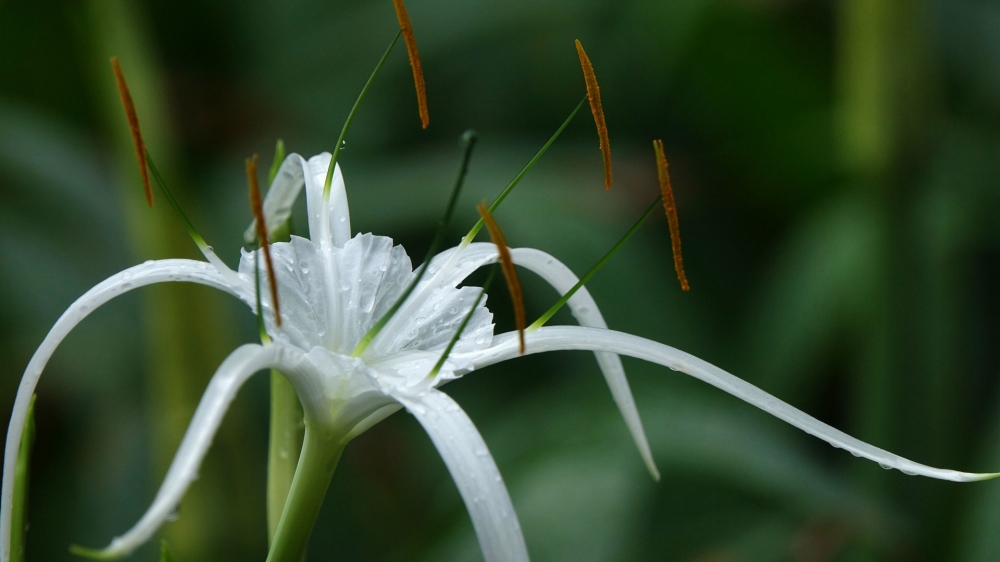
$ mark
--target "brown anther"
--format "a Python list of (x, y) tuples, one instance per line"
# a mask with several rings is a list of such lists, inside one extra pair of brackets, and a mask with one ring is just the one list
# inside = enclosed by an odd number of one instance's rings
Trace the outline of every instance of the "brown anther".
[(419, 115), (422, 123), (422, 128), (426, 129), (429, 124), (429, 115), (427, 105), (425, 83), (418, 51), (411, 23), (403, 0), (393, 0), (394, 6), (407, 49), (409, 58), (413, 73), (418, 104)]
[(148, 206), (153, 207), (153, 196), (148, 171), (145, 145), (141, 133), (139, 121), (131, 95), (117, 57), (112, 57), (110, 62), (114, 72), (117, 86), (127, 118), (131, 134), (132, 135)]
[(682, 291), (688, 291), (690, 288), (684, 271), (678, 217), (670, 180), (668, 172), (668, 163), (666, 159), (662, 140), (654, 140), (653, 144), (656, 155), (659, 181), (663, 202), (669, 226), (674, 266)]
[(520, 353), (525, 354), (525, 338), (526, 318), (523, 300), (523, 294), (515, 266), (512, 259), (504, 234), (490, 212), (485, 201), (476, 207), (481, 215), (490, 235), (492, 242), (496, 245), (503, 273), (507, 283), (515, 313), (515, 322), (519, 335)]
[(602, 154), (605, 173), (605, 179), (606, 189), (610, 189), (612, 182), (612, 172), (610, 148), (607, 128), (602, 106), (599, 87), (593, 67), (580, 41), (576, 39), (575, 43), (585, 79), (588, 98), (599, 137), (599, 143)]
[(257, 170), (258, 154), (246, 160), (246, 170), (248, 178), (250, 203), (254, 216), (258, 241), (264, 254), (275, 315), (275, 322), (277, 326), (281, 327), (281, 317), (278, 296), (278, 289), (269, 245), (268, 236), (262, 205), (262, 200), (257, 177)]

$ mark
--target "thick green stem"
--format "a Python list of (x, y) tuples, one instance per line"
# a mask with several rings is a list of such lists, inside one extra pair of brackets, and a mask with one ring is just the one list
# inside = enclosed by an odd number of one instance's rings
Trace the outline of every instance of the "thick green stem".
[(302, 446), (304, 428), (302, 408), (294, 389), (281, 372), (271, 370), (271, 410), (267, 482), (267, 508), (268, 540), (271, 545), (279, 523), (294, 476)]
[(325, 429), (307, 419), (302, 449), (283, 512), (274, 535), (266, 562), (302, 562), (309, 539), (319, 513), (331, 480), (344, 448), (343, 437)]

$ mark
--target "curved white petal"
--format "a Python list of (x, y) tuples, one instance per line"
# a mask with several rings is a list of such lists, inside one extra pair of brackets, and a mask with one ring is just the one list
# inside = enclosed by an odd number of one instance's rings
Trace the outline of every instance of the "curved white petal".
[(351, 232), (349, 210), (344, 180), (339, 164), (335, 166), (334, 176), (331, 185), (329, 200), (323, 205), (323, 189), (328, 168), (332, 157), (330, 153), (325, 152), (310, 158), (308, 162), (309, 172), (305, 174), (305, 182), (310, 231), (310, 238), (318, 245), (322, 247), (329, 241), (336, 247), (341, 247), (351, 239)]
[[(464, 248), (460, 246), (440, 253), (431, 260), (427, 276), (429, 280), (418, 289), (404, 308), (400, 310), (399, 316), (413, 313), (423, 301), (431, 295), (436, 287), (453, 286), (480, 267), (496, 261), (497, 253), (495, 245), (490, 243), (473, 243)], [(659, 475), (620, 359), (616, 354), (597, 351), (595, 355), (615, 402), (619, 409), (648, 470), (655, 480), (659, 480)], [(538, 274), (562, 296), (580, 280), (569, 268), (548, 253), (532, 248), (511, 249), (512, 260), (518, 265)], [(573, 315), (583, 327), (608, 328), (596, 303), (584, 286), (566, 303)], [(377, 340), (376, 344), (387, 345)], [(455, 252), (462, 252), (456, 258)], [(464, 351), (456, 349), (456, 354)]]
[[(852, 454), (877, 462), (885, 468), (897, 468), (904, 473), (960, 482), (983, 480), (1000, 476), (1000, 473), (968, 473), (930, 467), (909, 460), (863, 442), (812, 417), (731, 374), (694, 356), (666, 345), (628, 334), (611, 330), (566, 326), (543, 328), (527, 336), (527, 353), (534, 353), (561, 350), (584, 350), (613, 352), (660, 364), (674, 370), (683, 372), (714, 386), (763, 410), (804, 431)], [(518, 344), (515, 333), (498, 336), (493, 347), (472, 359), (477, 368), (518, 356)]]
[(277, 345), (264, 346), (248, 344), (239, 347), (229, 355), (212, 377), (208, 384), (174, 458), (152, 503), (136, 524), (124, 534), (113, 539), (108, 547), (98, 552), (101, 557), (118, 558), (126, 555), (147, 542), (153, 535), (170, 517), (177, 507), (191, 483), (198, 477), (198, 470), (226, 413), (236, 394), (250, 376), (262, 369), (275, 368), (294, 373), (294, 367), (281, 356), (289, 354), (300, 357), (300, 353), (288, 347)]
[(19, 386), (8, 428), (5, 448), (2, 493), (0, 497), (0, 559), (8, 561), (10, 549), (12, 497), (14, 470), (28, 405), (44, 367), (54, 351), (70, 331), (91, 312), (111, 299), (135, 288), (151, 284), (170, 281), (182, 281), (203, 284), (231, 293), (249, 304), (253, 302), (253, 294), (247, 293), (245, 285), (233, 286), (210, 264), (191, 260), (172, 259), (147, 262), (125, 270), (98, 284), (74, 302), (57, 321), (36, 351), (28, 365)]
[(529, 561), (528, 553), (517, 517), (499, 471), (481, 436), (465, 412), (448, 395), (432, 389), (414, 396), (407, 393), (394, 393), (393, 397), (416, 417), (430, 437), (449, 470), (464, 500), (475, 530), (486, 562), (498, 562)]
[[(595, 356), (612, 395), (646, 466), (654, 480), (658, 481), (661, 477), (657, 468), (620, 358), (617, 354), (603, 351), (594, 351)], [(515, 263), (537, 274), (553, 287), (561, 296), (570, 290), (580, 279), (566, 266), (547, 253), (532, 248), (512, 249), (512, 258)], [(607, 325), (594, 300), (585, 287), (581, 287), (567, 302), (570, 310), (581, 326), (606, 329)]]
[[(309, 214), (310, 237), (318, 246), (328, 239), (336, 246), (341, 246), (351, 238), (349, 211), (344, 183), (339, 164), (335, 168), (329, 201), (325, 209), (322, 203), (323, 186), (331, 157), (330, 153), (323, 153), (306, 160), (300, 155), (292, 153), (285, 158), (264, 199), (263, 210), (270, 234), (279, 227), (291, 216), (294, 203), (305, 184)], [(251, 242), (256, 236), (254, 220), (243, 236)]]

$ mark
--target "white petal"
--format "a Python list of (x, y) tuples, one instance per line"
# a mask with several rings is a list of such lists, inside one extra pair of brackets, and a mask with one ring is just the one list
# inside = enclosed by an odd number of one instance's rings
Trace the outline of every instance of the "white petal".
[(309, 173), (304, 174), (310, 227), (310, 238), (318, 245), (322, 247), (329, 241), (335, 247), (342, 247), (351, 237), (349, 210), (344, 181), (339, 163), (335, 168), (329, 199), (326, 205), (323, 205), (323, 188), (331, 157), (330, 153), (325, 152), (308, 159)]
[[(463, 249), (461, 246), (444, 251), (432, 259), (427, 275), (429, 280), (418, 289), (400, 313), (400, 322), (413, 317), (414, 311), (432, 292), (434, 286), (454, 286), (478, 268), (497, 260), (496, 246), (490, 243), (474, 243)], [(615, 353), (595, 352), (597, 360), (611, 392), (647, 468), (654, 479), (659, 480), (659, 475), (620, 359)], [(520, 248), (510, 250), (515, 263), (539, 275), (562, 296), (580, 280), (571, 270), (551, 255), (536, 249)], [(566, 303), (581, 326), (599, 328), (608, 328), (595, 302), (584, 286)], [(455, 353), (461, 353), (467, 350), (456, 348)], [(457, 258), (454, 252), (462, 252)]]
[[(646, 466), (654, 480), (660, 480), (660, 475), (655, 463), (620, 357), (614, 353), (595, 351), (595, 356), (613, 397)], [(512, 258), (515, 263), (539, 275), (555, 289), (561, 296), (570, 290), (579, 280), (571, 270), (552, 256), (536, 249), (525, 248), (512, 250)], [(606, 329), (607, 326), (594, 300), (585, 287), (581, 287), (566, 303), (581, 326)]]
[[(277, 339), (307, 350), (319, 345), (338, 353), (349, 354), (360, 339), (380, 317), (386, 313), (413, 278), (409, 259), (401, 246), (393, 246), (390, 238), (360, 233), (341, 247), (324, 250), (309, 240), (293, 236), (289, 243), (278, 243), (271, 246), (283, 320), (281, 329), (274, 326), (270, 292), (263, 288), (261, 297), (269, 332)], [(413, 314), (397, 323), (397, 331), (383, 342), (382, 356), (410, 349), (426, 350), (444, 348), (480, 292), (477, 288), (468, 287), (460, 289), (445, 287), (435, 293)], [(492, 316), (481, 302), (455, 349), (460, 352), (488, 348), (492, 339)], [(240, 265), (240, 274), (253, 279), (255, 253), (244, 252)], [(262, 288), (268, 283), (266, 271), (260, 268)]]
[[(960, 482), (982, 480), (997, 477), (1000, 473), (968, 473), (930, 467), (914, 462), (858, 440), (808, 415), (735, 376), (696, 357), (666, 345), (628, 334), (611, 330), (566, 326), (541, 328), (527, 337), (527, 353), (534, 353), (561, 350), (584, 350), (613, 352), (660, 364), (674, 370), (686, 373), (745, 401), (804, 431), (852, 454), (877, 462), (885, 468), (897, 468), (905, 473)], [(477, 368), (518, 356), (518, 344), (514, 333), (497, 336), (494, 347), (473, 359)]]
[(171, 281), (186, 281), (210, 286), (231, 293), (248, 303), (253, 302), (252, 293), (247, 293), (243, 285), (236, 287), (230, 285), (214, 267), (207, 263), (189, 260), (168, 260), (150, 261), (123, 271), (93, 287), (70, 306), (56, 322), (30, 360), (19, 386), (8, 430), (5, 449), (2, 491), (0, 498), (0, 559), (7, 560), (10, 549), (12, 497), (14, 469), (28, 405), (44, 367), (54, 351), (70, 331), (91, 312), (111, 299), (135, 288), (155, 283)]
[(100, 555), (115, 558), (127, 555), (146, 542), (169, 518), (176, 509), (191, 483), (196, 479), (201, 464), (229, 406), (246, 380), (255, 373), (265, 368), (279, 368), (285, 373), (295, 372), (293, 359), (298, 359), (302, 356), (291, 348), (278, 345), (264, 346), (248, 344), (238, 348), (224, 361), (210, 381), (159, 490), (150, 506), (137, 523), (126, 533), (113, 539), (108, 547), (100, 551)]
[[(260, 276), (261, 301), (269, 333), (278, 340), (308, 350), (315, 346), (325, 345), (329, 326), (327, 299), (328, 289), (324, 282), (324, 270), (316, 245), (304, 238), (292, 236), (290, 242), (271, 244), (271, 252), (279, 293), (279, 299), (283, 322), (281, 329), (274, 326), (274, 310), (268, 283), (268, 274), (262, 259), (258, 272)], [(254, 261), (261, 251), (251, 253), (243, 251), (239, 269), (240, 274), (252, 279), (255, 271)]]
[(502, 478), (480, 434), (463, 410), (448, 395), (436, 390), (430, 390), (415, 397), (401, 392), (393, 396), (416, 417), (430, 437), (449, 470), (467, 507), (486, 562), (528, 561), (529, 557), (518, 520)]
[[(309, 209), (310, 237), (319, 246), (323, 240), (329, 239), (337, 246), (342, 246), (350, 237), (350, 226), (349, 211), (343, 179), (339, 164), (335, 168), (329, 203), (326, 208), (322, 210), (322, 191), (331, 156), (328, 152), (312, 157), (308, 162), (299, 155), (294, 153), (288, 155), (280, 167), (264, 199), (263, 210), (270, 234), (279, 227), (291, 216), (294, 203), (304, 184), (307, 190), (307, 202)], [(254, 221), (243, 235), (248, 242), (256, 238)], [(326, 228), (322, 228), (321, 217), (326, 217)]]
[(466, 277), (481, 266), (496, 261), (496, 249), (492, 244), (476, 243), (464, 247), (458, 246), (442, 252), (432, 258), (427, 272), (420, 283), (370, 346), (365, 357), (375, 357), (384, 355), (400, 348), (400, 342), (408, 337), (415, 330), (414, 321), (419, 318), (425, 319), (429, 302), (438, 300), (441, 290), (454, 287)]

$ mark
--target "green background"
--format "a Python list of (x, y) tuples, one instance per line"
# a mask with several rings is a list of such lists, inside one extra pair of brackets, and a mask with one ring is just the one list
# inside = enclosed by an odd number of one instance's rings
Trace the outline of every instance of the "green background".
[[(1000, 176), (1000, 3), (975, 0), (623, 0), (475, 2), (410, 0), (409, 7), (426, 74), (431, 125), (421, 131), (406, 53), (395, 50), (361, 109), (341, 155), (355, 230), (391, 236), (418, 259), (427, 249), (461, 156), (456, 140), (470, 126), (481, 134), (450, 240), (455, 243), (475, 217), (474, 204), (495, 195), (553, 132), (585, 92), (573, 40), (583, 41), (600, 80), (614, 159), (615, 185), (606, 193), (592, 119), (582, 113), (496, 214), (512, 245), (543, 248), (582, 274), (622, 235), (657, 192), (652, 139), (663, 138), (670, 161), (691, 292), (681, 293), (674, 275), (665, 218), (657, 215), (589, 285), (611, 327), (673, 345), (721, 366), (840, 429), (922, 463), (970, 471), (1000, 470)], [(305, 157), (330, 148), (357, 93), (397, 27), (391, 2), (1, 0), (0, 5), (0, 402), (7, 413), (27, 360), (61, 312), (90, 286), (124, 268), (148, 259), (198, 256), (164, 200), (147, 210), (108, 60), (115, 53), (130, 80), (148, 145), (193, 221), (226, 262), (235, 265), (249, 213), (242, 159), (256, 152), (268, 163), (277, 137)], [(624, 360), (663, 480), (650, 481), (591, 357), (582, 352), (523, 358), (472, 374), (446, 387), (481, 429), (511, 492), (533, 561), (1000, 561), (1000, 483), (955, 484), (911, 477), (855, 459), (685, 375), (628, 359)], [(40, 384), (29, 509), (28, 560), (69, 560), (69, 543), (100, 547), (134, 523), (150, 501), (210, 375), (232, 348), (255, 339), (254, 318), (240, 303), (202, 287), (163, 286), (129, 293), (87, 318), (53, 357)], [(481, 556), (460, 496), (430, 441), (411, 417), (400, 412), (348, 446), (313, 536), (308, 560), (475, 560)], [(267, 441), (267, 376), (257, 375), (240, 394), (176, 519), (162, 530), (178, 561), (262, 560), (266, 553), (264, 493)], [(525, 272), (529, 321), (557, 299), (553, 291)], [(490, 300), (499, 333), (513, 327), (509, 298), (497, 289)], [(151, 543), (132, 558), (155, 561), (158, 547)]]

